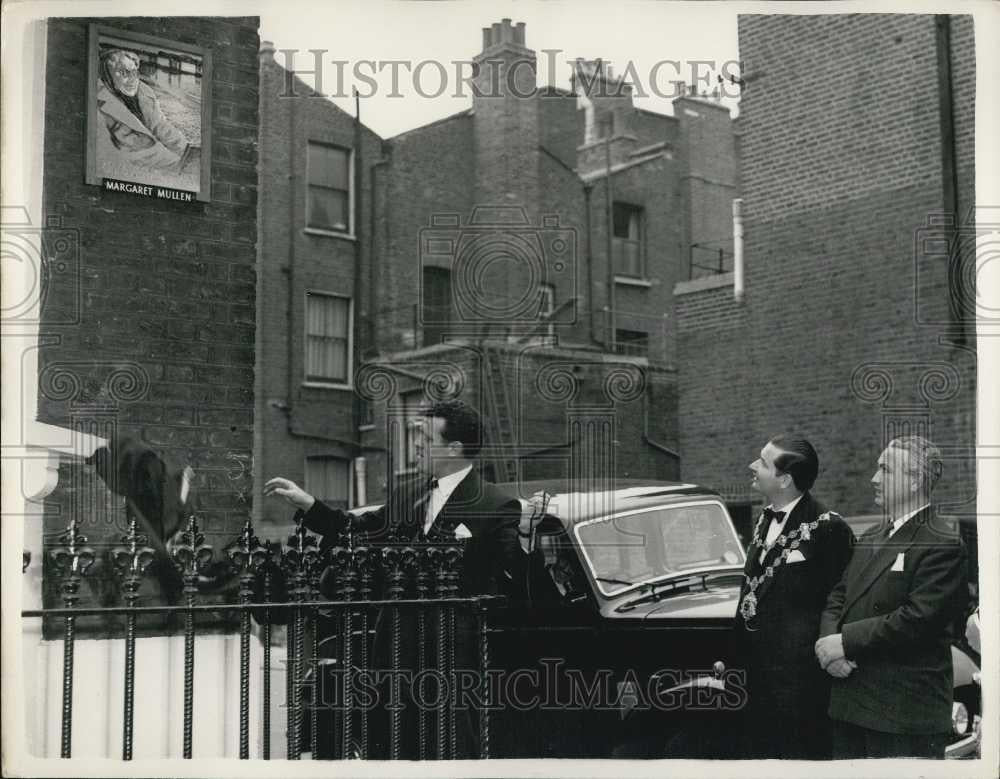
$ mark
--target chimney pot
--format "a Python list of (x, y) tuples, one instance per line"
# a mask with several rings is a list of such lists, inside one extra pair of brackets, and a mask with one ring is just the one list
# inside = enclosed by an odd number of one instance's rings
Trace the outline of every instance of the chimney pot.
[(483, 27), (482, 30), (482, 48), (484, 51), (491, 46), (491, 27)]
[(492, 32), (491, 37), (491, 45), (496, 45), (500, 43), (502, 39), (501, 23), (494, 23), (491, 27)]
[(520, 22), (516, 24), (515, 39), (515, 43), (525, 46), (525, 27), (526, 26), (524, 22)]

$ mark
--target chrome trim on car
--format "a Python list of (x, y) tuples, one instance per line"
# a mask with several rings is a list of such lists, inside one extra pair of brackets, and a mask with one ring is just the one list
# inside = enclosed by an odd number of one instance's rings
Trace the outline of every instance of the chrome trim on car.
[(952, 744), (948, 745), (945, 749), (945, 759), (970, 759), (978, 757), (980, 741), (980, 733), (975, 732)]

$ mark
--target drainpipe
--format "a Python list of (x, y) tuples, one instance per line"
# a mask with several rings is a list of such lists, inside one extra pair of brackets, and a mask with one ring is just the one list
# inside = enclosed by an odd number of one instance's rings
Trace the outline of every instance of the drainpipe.
[(288, 185), (288, 228), (287, 263), (284, 269), (287, 279), (286, 324), (286, 395), (284, 404), (281, 409), (286, 417), (286, 427), (288, 435), (294, 437), (292, 418), (292, 401), (294, 394), (294, 367), (295, 357), (294, 342), (295, 320), (295, 242), (297, 235), (297, 228), (295, 204), (300, 196), (296, 186), (297, 178), (295, 174), (296, 155), (295, 130), (296, 96), (291, 96), (288, 101), (288, 148), (289, 172), (287, 177)]
[(378, 169), (388, 164), (389, 160), (382, 151), (384, 155), (370, 166), (370, 210), (369, 259), (369, 283), (368, 298), (370, 349), (377, 353), (378, 336), (377, 325), (378, 318), (376, 308), (376, 292), (378, 280), (376, 270), (378, 263), (376, 252), (377, 248), (376, 240), (377, 222), (377, 175)]
[[(361, 246), (360, 234), (361, 224), (361, 174), (363, 159), (361, 144), (360, 101), (358, 90), (354, 89), (355, 109), (353, 141), (352, 179), (353, 196), (351, 220), (354, 237), (353, 292), (353, 328), (354, 332), (352, 354), (353, 371), (357, 371), (360, 365), (360, 358), (368, 335), (360, 325), (370, 319), (370, 311), (365, 310), (366, 316), (362, 316), (362, 300), (363, 292)], [(352, 395), (352, 414), (354, 438), (360, 451), (361, 443), (361, 433), (359, 429), (362, 419), (362, 401), (356, 390)]]
[(738, 302), (742, 302), (744, 297), (745, 276), (744, 271), (744, 239), (742, 209), (742, 198), (737, 198), (732, 201), (734, 268), (734, 299)]
[[(360, 367), (363, 350), (367, 347), (369, 334), (367, 328), (360, 325), (369, 323), (372, 313), (367, 307), (362, 317), (361, 304), (363, 294), (361, 244), (361, 215), (362, 183), (361, 174), (363, 162), (359, 92), (354, 89), (355, 111), (353, 140), (352, 179), (353, 196), (352, 209), (352, 230), (354, 234), (353, 325), (354, 334), (352, 347), (352, 376)], [(355, 388), (352, 397), (352, 418), (353, 436), (358, 452), (362, 451), (362, 433), (360, 429), (363, 417), (363, 400)], [(354, 470), (356, 482), (355, 500), (360, 500), (360, 496), (364, 491), (365, 462), (363, 456), (356, 456), (354, 460)]]
[(368, 504), (367, 493), (367, 459), (363, 456), (359, 456), (354, 459), (355, 481), (356, 481), (355, 500), (355, 506), (362, 506)]
[(585, 204), (586, 269), (590, 319), (589, 333), (591, 345), (602, 345), (596, 334), (596, 322), (597, 314), (594, 284), (592, 238), (591, 199), (593, 185), (589, 183), (584, 183), (583, 188)]
[(936, 45), (939, 97), (938, 105), (941, 137), (941, 157), (944, 212), (952, 215), (952, 223), (944, 226), (950, 248), (948, 273), (949, 279), (948, 289), (950, 322), (953, 330), (953, 341), (957, 346), (966, 342), (965, 323), (962, 308), (963, 301), (956, 297), (961, 294), (962, 285), (954, 278), (962, 273), (960, 251), (955, 237), (959, 219), (958, 184), (954, 119), (954, 103), (952, 79), (951, 25), (949, 14), (939, 14), (935, 16), (936, 35)]
[(610, 147), (611, 141), (610, 131), (605, 143), (606, 172), (605, 193), (606, 219), (607, 282), (608, 330), (605, 340), (607, 351), (614, 353), (615, 349), (616, 332), (615, 311), (615, 271), (613, 253), (613, 215), (611, 153)]

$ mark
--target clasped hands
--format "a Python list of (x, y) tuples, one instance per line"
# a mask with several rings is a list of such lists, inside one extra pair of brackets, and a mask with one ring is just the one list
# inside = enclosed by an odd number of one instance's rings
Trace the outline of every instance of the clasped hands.
[(815, 653), (818, 661), (822, 668), (835, 678), (847, 678), (857, 666), (856, 662), (846, 659), (843, 646), (842, 634), (838, 633), (822, 637), (814, 645)]

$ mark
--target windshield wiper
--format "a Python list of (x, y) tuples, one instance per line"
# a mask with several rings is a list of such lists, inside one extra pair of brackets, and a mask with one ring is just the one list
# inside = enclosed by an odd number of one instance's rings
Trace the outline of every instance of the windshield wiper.
[(632, 582), (627, 581), (615, 578), (597, 576), (595, 579), (596, 581), (601, 582), (612, 584), (618, 584), (626, 586), (632, 586)]
[[(707, 589), (707, 580), (711, 577), (737, 576), (738, 571), (706, 571), (698, 573), (674, 575), (674, 577), (659, 581), (652, 582), (644, 586), (645, 592), (641, 596), (616, 607), (615, 611), (619, 613), (631, 610), (640, 605), (651, 602), (656, 602), (662, 599), (689, 589), (699, 580), (702, 588)], [(666, 593), (662, 590), (670, 588)]]

